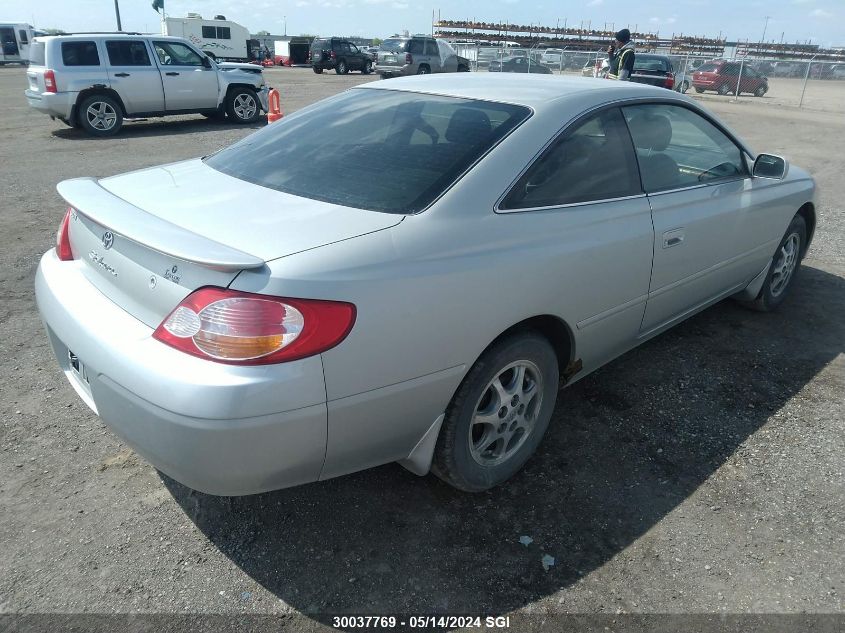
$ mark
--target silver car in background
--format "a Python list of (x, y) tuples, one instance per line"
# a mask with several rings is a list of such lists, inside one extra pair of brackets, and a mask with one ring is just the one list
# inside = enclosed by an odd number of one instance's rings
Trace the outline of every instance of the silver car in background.
[(414, 36), (394, 36), (383, 41), (379, 48), (376, 60), (376, 72), (383, 78), (423, 74), (463, 72), (470, 72), (470, 64), (468, 59), (458, 55), (448, 42), (430, 36), (416, 35)]
[(754, 153), (714, 116), (683, 94), (627, 82), (482, 73), (368, 83), (298, 112), (212, 155), (112, 177), (63, 181), (57, 189), (68, 205), (54, 248), (42, 256), (35, 282), (37, 303), (60, 366), (79, 395), (114, 431), (159, 469), (194, 489), (227, 496), (254, 493), (333, 477), (396, 461), (421, 476), (431, 470), (458, 489), (477, 492), (502, 483), (517, 472), (537, 448), (549, 423), (561, 383), (571, 384), (625, 352), (723, 298), (733, 296), (760, 310), (773, 310), (786, 296), (815, 230), (815, 184), (806, 172), (773, 155)]

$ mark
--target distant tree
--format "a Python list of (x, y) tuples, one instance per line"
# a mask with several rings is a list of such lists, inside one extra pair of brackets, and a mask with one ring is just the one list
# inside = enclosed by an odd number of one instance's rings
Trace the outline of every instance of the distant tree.
[(383, 42), (384, 41), (380, 38), (373, 38), (372, 43), (373, 41), (373, 46), (380, 46)]
[(266, 36), (270, 35), (270, 32), (266, 30), (261, 30), (257, 32), (256, 35), (262, 36)]

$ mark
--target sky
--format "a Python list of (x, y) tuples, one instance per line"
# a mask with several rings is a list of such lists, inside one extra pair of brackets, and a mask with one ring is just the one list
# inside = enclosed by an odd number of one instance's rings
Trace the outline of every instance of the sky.
[[(596, 0), (562, 1), (538, 0), (536, 4), (523, 0), (440, 0), (439, 4), (414, 0), (165, 0), (167, 15), (184, 16), (189, 10), (210, 18), (219, 13), (249, 28), (252, 33), (263, 29), (272, 33), (332, 35), (353, 35), (382, 38), (406, 30), (413, 33), (430, 32), (432, 11), (438, 11), (443, 20), (475, 19), (480, 22), (539, 23), (543, 25), (592, 23), (593, 27), (637, 25), (638, 30), (656, 32), (665, 37), (678, 33), (714, 37), (721, 33), (730, 40), (760, 41), (764, 34), (768, 41), (810, 42), (826, 46), (845, 46), (845, 2), (841, 0), (640, 0)], [(114, 0), (0, 0), (0, 21), (20, 21), (33, 24), (37, 28), (60, 28), (67, 31), (115, 30)], [(151, 7), (151, 0), (118, 0), (124, 30), (147, 32), (159, 31), (159, 17)]]

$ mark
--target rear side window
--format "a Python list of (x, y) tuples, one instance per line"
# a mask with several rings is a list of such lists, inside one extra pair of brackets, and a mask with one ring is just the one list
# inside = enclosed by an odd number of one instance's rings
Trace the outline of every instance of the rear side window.
[(327, 40), (317, 39), (312, 44), (312, 49), (321, 50), (329, 48), (328, 44), (329, 44)]
[(41, 41), (33, 40), (29, 52), (29, 56), (30, 64), (36, 66), (45, 66), (45, 44)]
[(530, 110), (522, 106), (389, 90), (354, 89), (268, 127), (204, 160), (212, 168), (245, 181), (298, 196), (356, 208), (400, 214), (419, 212), (445, 191), (457, 178), (489, 149), (529, 116)]
[(27, 32), (24, 30), (19, 30), (19, 37), (21, 44), (26, 44), (28, 43), (28, 39)]
[(425, 54), (431, 56), (437, 56), (438, 54), (437, 46), (435, 42), (430, 40), (426, 40)]
[(573, 129), (565, 131), (544, 153), (517, 182), (500, 205), (500, 209), (522, 209), (548, 207), (642, 194), (635, 156), (624, 120), (617, 108), (601, 112), (588, 118)]
[(700, 72), (715, 72), (719, 69), (720, 65), (715, 63), (710, 62), (703, 64), (697, 69)]
[(151, 62), (144, 41), (118, 40), (120, 41), (107, 41), (106, 46), (109, 62), (113, 66), (150, 66)]
[(421, 55), (424, 54), (424, 40), (411, 40), (408, 47), (408, 52), (412, 54), (417, 54)]
[(72, 41), (70, 42), (61, 42), (63, 66), (100, 66), (99, 56), (95, 41)]

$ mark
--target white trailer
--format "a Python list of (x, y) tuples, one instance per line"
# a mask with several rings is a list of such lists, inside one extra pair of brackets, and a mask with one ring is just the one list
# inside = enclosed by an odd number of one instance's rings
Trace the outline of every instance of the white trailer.
[(182, 37), (189, 40), (212, 58), (225, 61), (251, 61), (253, 53), (248, 29), (235, 22), (226, 20), (225, 16), (219, 15), (212, 19), (203, 19), (199, 13), (188, 13), (185, 18), (167, 17), (162, 20), (162, 33), (166, 35)]
[(29, 47), (34, 35), (34, 30), (31, 25), (24, 23), (0, 23), (0, 66), (9, 63), (24, 64), (28, 63), (29, 57)]

